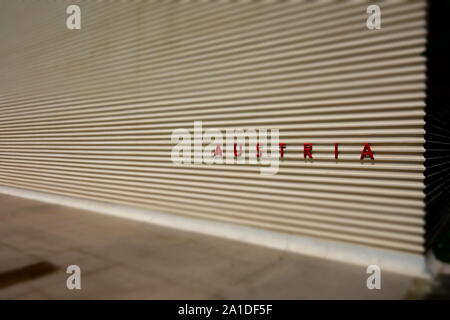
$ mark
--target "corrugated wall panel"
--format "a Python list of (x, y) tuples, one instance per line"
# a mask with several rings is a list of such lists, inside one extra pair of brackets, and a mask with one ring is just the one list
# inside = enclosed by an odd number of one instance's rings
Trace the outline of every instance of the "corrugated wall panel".
[[(227, 221), (293, 233), (417, 253), (423, 252), (424, 91), (425, 1), (403, 1), (381, 2), (382, 29), (369, 31), (366, 26), (368, 1), (202, 1), (80, 1), (82, 30), (68, 30), (65, 24), (69, 1), (1, 1), (0, 59), (0, 183), (4, 185), (148, 208), (170, 213)], [(276, 175), (260, 175), (261, 164), (197, 164), (178, 166), (171, 162), (171, 133), (178, 128), (193, 130), (194, 121), (202, 121), (204, 129), (279, 128), (281, 142), (287, 143), (286, 154)], [(364, 143), (370, 143), (375, 153), (375, 161), (358, 159)], [(303, 143), (314, 144), (314, 161), (303, 161)], [(334, 143), (339, 143), (339, 161), (334, 160)]]

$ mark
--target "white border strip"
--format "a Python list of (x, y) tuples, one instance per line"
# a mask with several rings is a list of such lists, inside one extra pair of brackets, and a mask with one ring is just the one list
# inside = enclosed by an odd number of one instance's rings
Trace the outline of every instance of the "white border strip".
[(335, 241), (326, 240), (291, 234), (260, 229), (252, 227), (229, 223), (174, 215), (127, 206), (97, 201), (80, 199), (71, 197), (4, 186), (0, 186), (0, 193), (66, 206), (78, 208), (95, 212), (154, 224), (228, 239), (241, 241), (247, 243), (326, 259), (341, 262), (359, 265), (366, 267), (373, 264), (380, 266), (381, 270), (393, 272), (423, 278), (431, 278), (426, 266), (425, 257), (421, 255), (386, 250)]

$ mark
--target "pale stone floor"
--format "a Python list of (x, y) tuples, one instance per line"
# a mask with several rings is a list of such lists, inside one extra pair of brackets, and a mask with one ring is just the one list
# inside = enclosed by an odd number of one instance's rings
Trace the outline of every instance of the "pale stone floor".
[[(0, 194), (0, 299), (231, 299), (409, 299), (422, 297), (424, 281), (397, 274), (382, 272), (382, 290), (367, 290), (366, 285), (367, 274), (364, 267), (328, 261), (198, 234), (176, 230), (66, 207), (38, 202)], [(81, 268), (81, 290), (68, 290), (66, 286), (66, 267), (74, 264)], [(23, 269), (29, 267), (29, 271), (24, 274)]]

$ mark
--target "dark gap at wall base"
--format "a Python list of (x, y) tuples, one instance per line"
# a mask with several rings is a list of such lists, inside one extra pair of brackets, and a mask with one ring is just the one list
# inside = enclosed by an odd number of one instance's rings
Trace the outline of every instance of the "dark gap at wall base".
[(450, 239), (444, 239), (450, 235), (450, 109), (450, 68), (449, 64), (450, 56), (450, 1), (430, 1), (428, 3), (428, 34), (426, 54), (427, 58), (427, 80), (425, 128), (425, 197), (426, 219), (426, 248), (434, 251), (445, 252), (445, 247), (449, 246), (446, 254), (450, 254)]

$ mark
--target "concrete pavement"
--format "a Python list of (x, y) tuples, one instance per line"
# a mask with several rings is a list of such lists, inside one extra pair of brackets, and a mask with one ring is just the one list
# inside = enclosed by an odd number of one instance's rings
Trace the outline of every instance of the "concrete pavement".
[[(405, 299), (422, 298), (430, 284), (421, 280), (393, 273), (382, 272), (382, 290), (369, 290), (366, 286), (367, 273), (364, 267), (334, 262), (203, 235), (181, 231), (81, 210), (4, 195), (0, 195), (0, 299), (212, 299)], [(81, 269), (81, 290), (69, 290), (66, 286), (66, 268), (70, 265), (78, 265)]]

